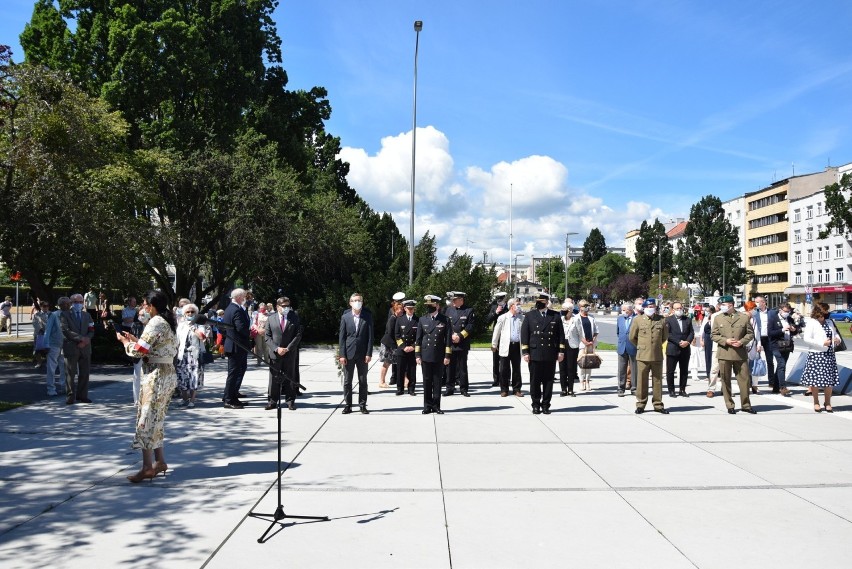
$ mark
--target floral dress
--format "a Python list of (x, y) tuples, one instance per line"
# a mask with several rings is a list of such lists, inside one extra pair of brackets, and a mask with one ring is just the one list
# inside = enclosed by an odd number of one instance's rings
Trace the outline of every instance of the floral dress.
[[(181, 391), (196, 391), (204, 384), (204, 368), (200, 361), (201, 353), (206, 351), (205, 343), (194, 333), (201, 328), (197, 326), (183, 322), (178, 325), (177, 336), (178, 347), (176, 372), (178, 379), (178, 386)], [(202, 327), (201, 332), (206, 332)]]
[(177, 384), (177, 377), (173, 361), (177, 351), (176, 337), (167, 321), (157, 314), (148, 322), (136, 343), (127, 343), (126, 352), (129, 356), (143, 359), (143, 377), (141, 381), (139, 403), (137, 410), (136, 430), (132, 448), (149, 450), (163, 447), (164, 421), (170, 400)]
[[(833, 341), (825, 352), (808, 352), (806, 364), (800, 384), (804, 386), (811, 386), (819, 388), (832, 387), (839, 384), (839, 373), (834, 350)], [(828, 320), (821, 324), (827, 340), (833, 340), (833, 327), (829, 325)]]

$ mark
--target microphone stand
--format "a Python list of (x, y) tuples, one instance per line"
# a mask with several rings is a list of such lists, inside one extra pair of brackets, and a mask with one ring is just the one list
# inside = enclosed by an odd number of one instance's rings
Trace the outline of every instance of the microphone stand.
[(275, 373), (279, 376), (278, 395), (276, 408), (277, 416), (277, 435), (278, 439), (277, 448), (277, 507), (274, 513), (262, 513), (250, 512), (247, 516), (271, 522), (268, 527), (257, 541), (259, 543), (265, 543), (267, 535), (277, 525), (285, 527), (281, 520), (286, 519), (300, 519), (320, 521), (330, 521), (328, 516), (289, 515), (284, 512), (282, 498), (282, 479), (284, 471), (282, 469), (282, 391), (285, 380), (296, 389), (306, 389), (302, 385), (287, 375), (283, 369), (283, 361), (279, 360), (282, 367), (277, 369), (268, 358), (268, 354), (263, 354), (263, 360), (270, 364), (270, 373)]

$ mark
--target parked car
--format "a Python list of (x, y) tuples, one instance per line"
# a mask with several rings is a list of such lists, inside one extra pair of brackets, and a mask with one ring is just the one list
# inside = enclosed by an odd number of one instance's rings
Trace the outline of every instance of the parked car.
[(852, 321), (852, 310), (846, 309), (838, 309), (830, 311), (829, 315), (832, 320), (839, 321), (848, 322)]

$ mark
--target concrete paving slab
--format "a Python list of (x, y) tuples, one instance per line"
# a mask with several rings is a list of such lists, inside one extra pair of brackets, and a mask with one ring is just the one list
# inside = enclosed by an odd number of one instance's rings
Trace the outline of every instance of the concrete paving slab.
[(824, 509), (834, 514), (843, 520), (852, 523), (852, 486), (846, 485), (847, 486), (825, 487), (793, 488), (787, 489), (790, 493), (800, 497), (815, 505)]
[(772, 567), (782, 569), (795, 569), (803, 567), (836, 568), (848, 567), (852, 544), (848, 537), (852, 528), (849, 522), (782, 489), (747, 490), (734, 488), (729, 490), (685, 491), (622, 491), (622, 496), (664, 536), (674, 544), (695, 566), (704, 568), (745, 567)]
[(446, 505), (453, 568), (518, 568), (522, 567), (551, 568), (577, 567), (590, 568), (630, 567), (635, 568), (693, 568), (692, 564), (616, 493), (608, 491), (568, 492), (539, 491), (535, 492), (518, 491), (514, 492), (447, 492)]
[(613, 443), (606, 445), (570, 445), (579, 457), (614, 488), (697, 488), (723, 486), (742, 486), (765, 485), (767, 481), (708, 453), (689, 443), (647, 443), (642, 445)]
[(622, 443), (634, 441), (638, 444), (649, 442), (682, 442), (681, 438), (668, 432), (660, 422), (637, 421), (634, 415), (621, 414), (617, 416), (608, 415), (560, 413), (552, 415), (547, 422), (547, 427), (551, 430), (565, 443)]
[(447, 414), (435, 418), (435, 428), (438, 440), (442, 443), (516, 443), (559, 442), (546, 425), (527, 412), (510, 415), (499, 416), (470, 412)]

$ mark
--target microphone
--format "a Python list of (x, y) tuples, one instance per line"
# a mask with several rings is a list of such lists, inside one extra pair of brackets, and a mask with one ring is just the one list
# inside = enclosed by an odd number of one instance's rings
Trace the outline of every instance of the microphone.
[(191, 320), (191, 324), (200, 325), (205, 325), (209, 323), (210, 325), (218, 328), (227, 329), (233, 329), (236, 327), (234, 325), (225, 323), (220, 321), (210, 319), (206, 314), (199, 313)]

